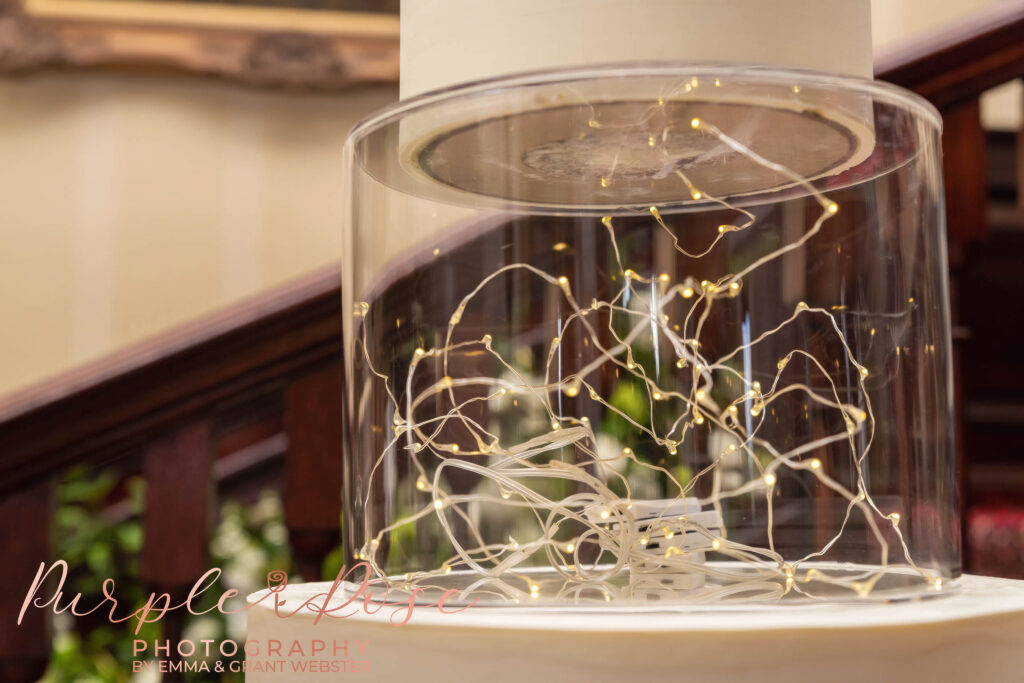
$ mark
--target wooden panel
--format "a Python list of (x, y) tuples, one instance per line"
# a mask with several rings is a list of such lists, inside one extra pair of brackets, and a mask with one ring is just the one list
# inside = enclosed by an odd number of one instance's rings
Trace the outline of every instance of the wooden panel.
[[(969, 252), (971, 245), (985, 239), (989, 233), (986, 137), (981, 122), (979, 99), (973, 99), (943, 113), (943, 167), (946, 196), (947, 228), (951, 274), (950, 287), (952, 318), (953, 323), (960, 331), (963, 321), (960, 312), (961, 290), (960, 272)], [(970, 544), (966, 542), (968, 509), (971, 504), (970, 489), (967, 483), (967, 468), (969, 464), (965, 450), (967, 426), (963, 420), (965, 396), (962, 380), (966, 337), (970, 337), (970, 330), (964, 330), (954, 341), (953, 351), (954, 377), (954, 418), (956, 426), (956, 452), (961, 529), (961, 546), (964, 566), (970, 566)]]
[(1017, 205), (1020, 209), (1024, 209), (1024, 129), (1017, 132), (1015, 150), (1016, 154), (1015, 165), (1017, 184), (1016, 190), (1017, 194)]
[(306, 376), (293, 382), (286, 391), (285, 426), (288, 442), (288, 449), (285, 461), (284, 514), (293, 554), (303, 576), (308, 580), (319, 580), (322, 562), (328, 553), (340, 543), (343, 417), (342, 410), (343, 379), (340, 364)]
[[(26, 593), (32, 584), (41, 563), (53, 561), (50, 539), (53, 504), (53, 487), (51, 481), (47, 479), (0, 502), (0, 546), (4, 554), (4, 581), (7, 586), (0, 594), (0, 680), (13, 683), (38, 680), (47, 666), (51, 644), (49, 611), (29, 607), (20, 626), (17, 620)], [(51, 595), (44, 589), (38, 594), (45, 599)]]
[(984, 239), (988, 234), (988, 212), (986, 138), (981, 122), (979, 101), (975, 99), (945, 112), (943, 118), (943, 166), (946, 197), (947, 230), (949, 240), (951, 266), (956, 267), (964, 258), (964, 251), (969, 243)]
[[(169, 593), (173, 602), (180, 602), (186, 597), (189, 590), (208, 568), (208, 542), (211, 517), (212, 486), (211, 469), (212, 459), (211, 432), (208, 420), (200, 419), (180, 429), (168, 437), (154, 443), (146, 449), (143, 466), (146, 483), (146, 500), (143, 515), (143, 544), (140, 573), (143, 583), (156, 593)], [(185, 613), (177, 609), (165, 615), (161, 621), (162, 637), (171, 643), (171, 661), (179, 661), (176, 646), (183, 636), (185, 624)], [(181, 681), (184, 677), (179, 671), (163, 675), (163, 681)]]
[(211, 508), (211, 455), (209, 422), (200, 420), (181, 429), (167, 438), (153, 444), (146, 450), (143, 467), (146, 484), (146, 501), (143, 516), (144, 540), (140, 573), (143, 581), (167, 591), (190, 587), (207, 569), (207, 545)]

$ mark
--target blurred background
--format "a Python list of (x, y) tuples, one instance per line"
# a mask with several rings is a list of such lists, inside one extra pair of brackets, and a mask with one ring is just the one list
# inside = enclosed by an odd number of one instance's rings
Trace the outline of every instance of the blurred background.
[[(4, 220), (0, 224), (0, 319), (0, 393), (12, 392), (340, 259), (340, 148), (349, 129), (363, 117), (397, 99), (397, 82), (348, 83), (329, 92), (278, 85), (255, 87), (229, 79), (192, 76), (137, 67), (94, 71), (50, 69), (0, 79), (0, 200)], [(872, 7), (876, 52), (882, 56), (932, 31), (953, 26), (1005, 0), (876, 0)], [(986, 131), (1019, 131), (1024, 93), (1015, 80), (981, 99)], [(370, 2), (336, 0), (332, 5), (365, 8)], [(397, 22), (391, 38), (397, 59)], [(397, 3), (381, 1), (382, 9)]]
[[(221, 586), (256, 591), (272, 568), (309, 579), (332, 578), (339, 566), (340, 372), (341, 146), (355, 122), (398, 99), (398, 2), (258, 0), (228, 4), (116, 0), (12, 0), (0, 6), (0, 367), (0, 536), (16, 590), (1, 599), (0, 680), (130, 680), (131, 638), (101, 620), (33, 617), (17, 629), (9, 625), (41, 560), (62, 557), (72, 568), (67, 591), (96, 595), (103, 577), (115, 577), (126, 602), (141, 603), (149, 590), (183, 591), (211, 565), (225, 568)], [(1024, 367), (1016, 357), (1024, 291), (1024, 181), (1023, 4), (1017, 0), (875, 0), (872, 4), (878, 72), (931, 98), (944, 111), (950, 242), (960, 386), (960, 420), (968, 570), (1024, 578), (1024, 404), (1019, 395)], [(210, 616), (150, 628), (146, 637), (243, 638), (244, 620)]]

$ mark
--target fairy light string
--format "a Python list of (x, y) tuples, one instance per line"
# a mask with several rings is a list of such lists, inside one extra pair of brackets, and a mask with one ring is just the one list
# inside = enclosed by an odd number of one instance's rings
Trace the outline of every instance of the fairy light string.
[[(665, 599), (696, 604), (726, 600), (773, 600), (793, 592), (815, 598), (817, 582), (867, 597), (888, 571), (912, 572), (939, 590), (942, 580), (913, 561), (902, 532), (899, 513), (883, 513), (867, 489), (864, 465), (874, 439), (875, 420), (865, 383), (871, 372), (856, 357), (832, 310), (800, 302), (786, 319), (717, 358), (705, 357), (701, 341), (715, 306), (741, 294), (748, 276), (811, 241), (841, 208), (799, 175), (749, 149), (703, 118), (692, 118), (685, 125), (801, 187), (821, 210), (802, 236), (713, 281), (640, 274), (622, 260), (613, 214), (602, 217), (617, 267), (616, 290), (607, 300), (577, 301), (571, 280), (522, 261), (499, 268), (480, 281), (451, 312), (442, 345), (413, 351), (404, 384), (397, 392), (387, 374), (373, 367), (365, 318), (370, 304), (359, 303), (354, 314), (364, 321), (357, 344), (375, 391), (384, 390), (394, 414), (392, 433), (367, 476), (362, 546), (356, 555), (396, 589), (448, 587), (444, 577), (457, 572), (463, 578), (464, 596), (522, 604), (540, 600), (616, 602), (656, 593)], [(454, 338), (467, 308), (487, 285), (507, 274), (528, 275), (555, 290), (567, 312), (558, 335), (548, 340), (543, 378), (531, 377), (501, 353), (491, 334), (468, 340)], [(838, 529), (818, 549), (799, 558), (785, 558), (776, 548), (773, 519), (780, 476), (785, 471), (807, 474), (846, 503)], [(684, 482), (654, 457), (640, 457), (627, 446), (615, 459), (597, 452), (598, 434), (589, 418), (562, 414), (554, 401), (560, 394), (596, 404), (672, 456), (701, 428), (727, 436), (728, 445)], [(821, 359), (806, 349), (794, 348), (779, 358), (771, 382), (754, 382), (729, 361), (780, 334), (806, 316), (820, 320), (841, 346), (844, 360), (856, 370), (856, 405), (845, 400)], [(760, 434), (771, 405), (792, 393), (839, 417), (844, 428), (784, 450)], [(397, 576), (388, 573), (382, 550), (386, 536), (432, 517), (454, 553), (437, 566)], [(386, 455), (396, 449), (407, 460), (421, 504), (414, 512), (374, 530), (372, 491), (380, 486)], [(550, 430), (519, 443), (508, 443), (467, 412), (476, 404), (511, 397), (544, 410)], [(725, 520), (723, 501), (749, 495), (764, 496), (766, 546), (745, 544), (729, 537), (728, 525), (717, 527), (695, 521), (698, 511), (712, 510)], [(674, 171), (696, 201), (708, 202), (735, 213), (738, 219), (723, 225), (701, 251), (687, 251), (655, 205), (648, 208), (650, 219), (671, 238), (673, 250), (691, 260), (706, 257), (729, 235), (755, 226), (755, 214), (700, 189), (676, 166)], [(878, 547), (878, 564), (859, 571), (834, 572), (815, 565), (843, 536), (854, 513), (861, 515)], [(699, 509), (637, 522), (630, 479), (613, 465), (627, 463), (634, 469), (651, 473), (669, 486), (668, 503), (697, 499)], [(652, 329), (667, 344), (689, 389), (661, 386), (634, 357), (633, 344)], [(606, 368), (639, 385), (646, 394), (650, 422), (639, 421), (622, 410), (589, 377)], [(493, 537), (481, 519), (496, 508), (529, 514), (537, 531), (532, 538)], [(559, 377), (558, 352), (568, 332), (581, 333), (596, 357), (572, 373)], [(845, 444), (856, 483), (852, 490), (833, 477), (815, 452)], [(451, 355), (468, 351), (485, 354), (501, 372), (495, 375), (452, 376)], [(723, 475), (724, 463), (738, 454), (753, 466), (754, 476), (731, 486)], [(782, 379), (793, 360), (801, 360), (824, 390)], [(445, 474), (453, 470), (480, 480), (470, 492), (447, 491)], [(717, 383), (728, 377), (743, 390), (725, 405), (711, 397)], [(626, 304), (642, 287), (657, 293), (645, 311)], [(652, 547), (651, 528), (667, 540), (683, 534), (690, 546)], [(537, 482), (567, 483), (561, 498), (545, 494)], [(423, 363), (441, 369), (441, 377), (422, 387)], [(447, 411), (418, 418), (439, 396), (444, 397)], [(442, 438), (453, 423), (466, 436), (457, 444)], [(670, 125), (647, 141), (658, 149), (670, 136)], [(655, 405), (674, 414), (664, 427), (655, 418)], [(615, 182), (615, 164), (600, 180), (604, 188)], [(900, 551), (895, 561), (886, 535), (897, 539)], [(709, 479), (708, 495), (697, 496), (698, 484)], [(681, 304), (686, 313), (675, 321), (669, 313)], [(557, 455), (570, 448), (576, 455), (570, 463)], [(461, 389), (471, 389), (478, 395), (460, 401)], [(706, 552), (729, 562), (704, 562)], [(594, 129), (603, 125), (594, 115), (587, 124)], [(624, 335), (613, 323), (628, 320)], [(557, 253), (569, 246), (561, 241), (552, 247)], [(462, 533), (455, 533), (454, 519), (461, 520)], [(653, 109), (675, 95), (667, 92)], [(700, 84), (686, 81), (687, 92)]]

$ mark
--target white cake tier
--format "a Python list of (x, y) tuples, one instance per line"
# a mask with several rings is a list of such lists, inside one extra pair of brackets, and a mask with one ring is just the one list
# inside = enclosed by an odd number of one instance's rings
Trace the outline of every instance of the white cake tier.
[[(335, 614), (352, 614), (346, 618), (325, 617), (315, 624), (313, 614), (304, 611), (285, 619), (274, 614), (270, 600), (254, 605), (266, 592), (249, 596), (247, 681), (326, 681), (344, 677), (364, 681), (482, 681), (486, 683), (559, 681), (604, 682), (682, 680), (708, 682), (747, 680), (766, 683), (816, 680), (836, 682), (899, 681), (1018, 681), (1024, 679), (1024, 582), (966, 575), (953, 595), (895, 603), (808, 604), (699, 611), (595, 611), (516, 608), (471, 609), (455, 614), (440, 614), (436, 608), (417, 608), (406, 625), (387, 623), (395, 608), (386, 608), (370, 617), (356, 601)], [(282, 593), (281, 615), (289, 614), (309, 599), (321, 605), (328, 582), (289, 586)], [(330, 606), (343, 605), (343, 598), (334, 597)]]
[(456, 84), (518, 72), (631, 61), (661, 61), (744, 62), (812, 69), (868, 78), (872, 77), (870, 5), (869, 0), (630, 0), (444, 0), (403, 0), (401, 10), (401, 98)]

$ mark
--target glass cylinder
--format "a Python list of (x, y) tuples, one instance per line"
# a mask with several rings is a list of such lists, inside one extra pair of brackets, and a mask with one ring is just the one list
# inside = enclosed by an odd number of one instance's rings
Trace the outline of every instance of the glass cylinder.
[(344, 534), (347, 564), (365, 562), (380, 585), (428, 600), (453, 587), (463, 592), (447, 604), (646, 605), (892, 598), (946, 592), (960, 575), (949, 312), (938, 116), (930, 104), (884, 83), (792, 70), (662, 63), (528, 74), (469, 85), (401, 102), (359, 125), (346, 146), (348, 206), (344, 271), (346, 391)]

